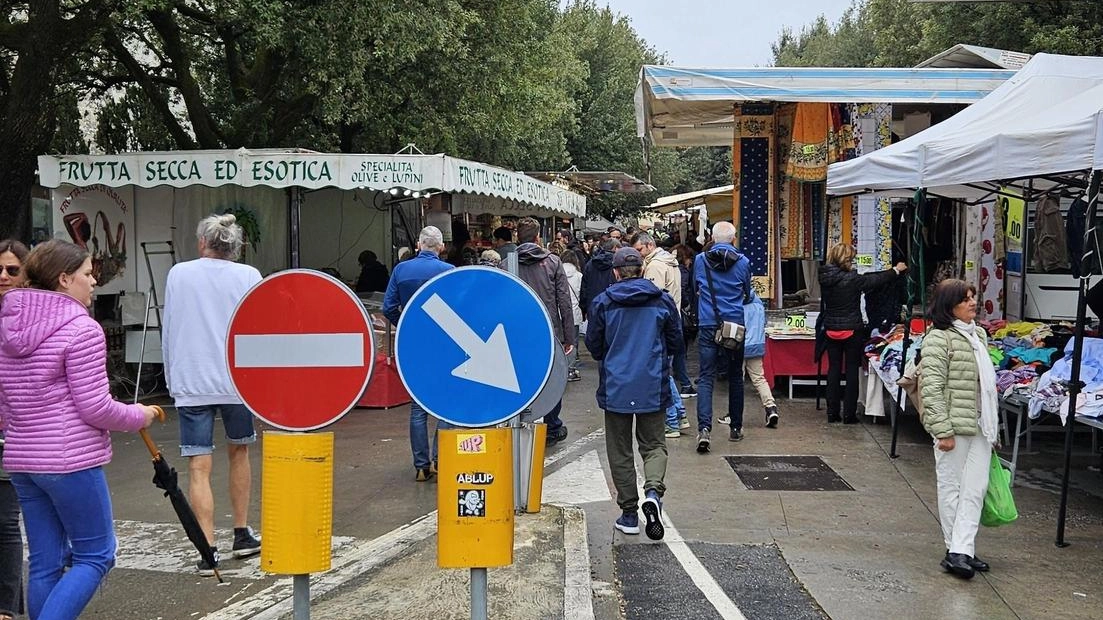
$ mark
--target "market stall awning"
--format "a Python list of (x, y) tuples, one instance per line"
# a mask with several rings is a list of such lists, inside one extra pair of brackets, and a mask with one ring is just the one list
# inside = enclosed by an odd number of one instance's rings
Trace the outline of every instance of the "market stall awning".
[(384, 191), (395, 189), (422, 192), (443, 192), (487, 196), (567, 217), (585, 216), (585, 197), (518, 172), (440, 154), (431, 155), (329, 154), (296, 149), (282, 150), (238, 150), (153, 152), (95, 155), (39, 156), (39, 183), (50, 189), (65, 184), (77, 186), (103, 185), (111, 187), (133, 186), (146, 188), (159, 186), (184, 187), (195, 185), (214, 187), (226, 185), (318, 189), (330, 187)]
[(727, 185), (714, 188), (662, 197), (646, 209), (663, 214), (672, 213), (696, 206), (718, 202), (725, 202), (730, 207), (732, 203), (732, 193), (735, 185)]
[(874, 191), (911, 190), (922, 187), (936, 194), (967, 197), (1010, 180), (1074, 173), (1103, 166), (1103, 58), (1038, 54), (1016, 75), (985, 98), (948, 119), (905, 140), (856, 159), (831, 165), (828, 174), (828, 194), (843, 195)]
[(760, 101), (783, 102), (969, 104), (980, 100), (1013, 75), (1015, 71), (984, 69), (885, 68), (809, 68), (775, 67), (713, 69), (645, 65), (636, 92), (637, 135), (648, 138), (654, 146), (728, 146), (732, 143), (733, 107), (737, 103)]
[(564, 183), (588, 193), (643, 193), (655, 191), (655, 188), (646, 182), (630, 174), (619, 171), (582, 171), (573, 166), (565, 171), (525, 171), (527, 175), (552, 184)]
[(918, 64), (917, 68), (974, 68), (1007, 69), (1017, 70), (1023, 67), (1031, 58), (1031, 54), (993, 48), (964, 44), (958, 44)]

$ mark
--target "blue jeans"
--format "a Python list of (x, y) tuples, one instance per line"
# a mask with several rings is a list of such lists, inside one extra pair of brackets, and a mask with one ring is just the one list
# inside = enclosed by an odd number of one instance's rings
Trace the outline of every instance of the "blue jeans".
[(686, 410), (677, 385), (673, 377), (670, 377), (669, 381), (672, 394), (672, 401), (671, 406), (666, 409), (666, 424), (668, 428), (679, 429), (679, 418), (686, 416)]
[[(428, 434), (428, 413), (415, 401), (411, 401), (410, 410), (410, 439), (415, 469), (424, 469), (430, 467), (430, 458)], [(434, 432), (432, 443), (432, 462), (436, 463), (438, 454), (438, 443), (436, 431)], [(439, 420), (436, 426), (437, 430), (443, 430), (453, 428), (452, 424)]]
[(673, 356), (672, 365), (672, 375), (674, 379), (679, 387), (693, 387), (692, 379), (689, 377), (686, 362), (686, 353), (683, 349), (683, 352)]
[[(42, 620), (71, 620), (79, 616), (108, 572), (115, 564), (116, 540), (113, 528), (111, 501), (106, 479), (101, 466), (65, 474), (12, 473), (12, 482), (16, 488), (23, 511), (29, 551), (28, 611), (30, 618)], [(63, 571), (70, 544), (72, 565), (68, 571)]]
[(557, 430), (564, 425), (560, 416), (562, 405), (562, 400), (560, 400), (549, 413), (542, 418), (547, 427), (546, 431), (550, 433)]
[[(700, 326), (698, 335), (700, 375), (697, 388), (698, 392), (697, 409), (698, 417), (698, 430), (707, 429), (711, 431), (713, 414), (712, 401), (714, 383), (718, 368), (723, 361), (728, 368), (741, 369), (743, 365), (744, 349), (732, 350), (722, 348), (714, 342), (716, 327)], [(743, 424), (744, 398), (744, 389), (743, 372), (728, 372), (729, 395), (728, 414), (731, 420), (730, 428), (741, 429)]]

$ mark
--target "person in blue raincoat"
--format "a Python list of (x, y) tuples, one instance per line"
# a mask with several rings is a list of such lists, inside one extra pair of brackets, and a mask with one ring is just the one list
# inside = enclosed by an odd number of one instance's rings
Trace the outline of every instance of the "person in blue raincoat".
[(765, 417), (765, 423), (768, 428), (776, 428), (779, 421), (779, 414), (770, 387), (765, 378), (763, 365), (766, 336), (765, 332), (766, 322), (765, 307), (763, 302), (753, 291), (750, 299), (744, 303), (744, 315), (746, 331), (744, 346), (744, 367), (763, 404)]

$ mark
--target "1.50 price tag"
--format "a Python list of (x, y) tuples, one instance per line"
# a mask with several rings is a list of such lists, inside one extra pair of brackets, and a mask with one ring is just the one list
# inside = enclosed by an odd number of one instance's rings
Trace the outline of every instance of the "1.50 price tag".
[(786, 326), (792, 328), (805, 328), (806, 324), (806, 315), (787, 315), (786, 318)]
[(859, 267), (873, 267), (873, 255), (855, 255), (855, 265)]

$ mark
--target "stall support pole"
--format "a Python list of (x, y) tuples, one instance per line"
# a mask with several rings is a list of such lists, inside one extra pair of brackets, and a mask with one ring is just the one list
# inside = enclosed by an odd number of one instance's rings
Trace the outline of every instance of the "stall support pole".
[[(1101, 170), (1093, 170), (1089, 181), (1087, 218), (1084, 237), (1084, 252), (1081, 263), (1081, 272), (1079, 286), (1070, 379), (1068, 383), (1069, 401), (1065, 433), (1065, 451), (1055, 546), (1062, 548), (1070, 545), (1064, 539), (1067, 511), (1068, 492), (1071, 464), (1071, 456), (1073, 445), (1073, 426), (1075, 422), (1078, 395), (1084, 386), (1080, 379), (1083, 354), (1084, 326), (1086, 320), (1087, 290), (1092, 270), (1089, 266), (1089, 261), (1099, 261), (1096, 244), (1097, 209), (1099, 200)], [(1024, 263), (1023, 274), (1026, 268)]]
[(289, 266), (293, 269), (300, 268), (300, 218), (303, 195), (302, 189), (298, 187), (292, 187), (288, 189), (289, 237)]
[[(911, 342), (911, 322), (914, 315), (913, 310), (914, 299), (913, 294), (915, 287), (914, 269), (918, 267), (920, 271), (919, 286), (923, 286), (922, 263), (922, 245), (916, 251), (916, 241), (919, 237), (920, 220), (927, 194), (923, 188), (916, 192), (912, 226), (912, 237), (909, 246), (908, 258), (910, 263), (907, 278), (907, 309), (905, 313), (904, 328), (904, 338), (902, 344), (902, 354), (898, 373), (903, 377), (907, 359), (907, 352)], [(906, 402), (902, 385), (897, 390), (897, 401), (891, 410), (892, 435), (889, 456), (894, 459), (899, 457), (897, 450), (899, 423), (899, 419), (906, 409)]]

